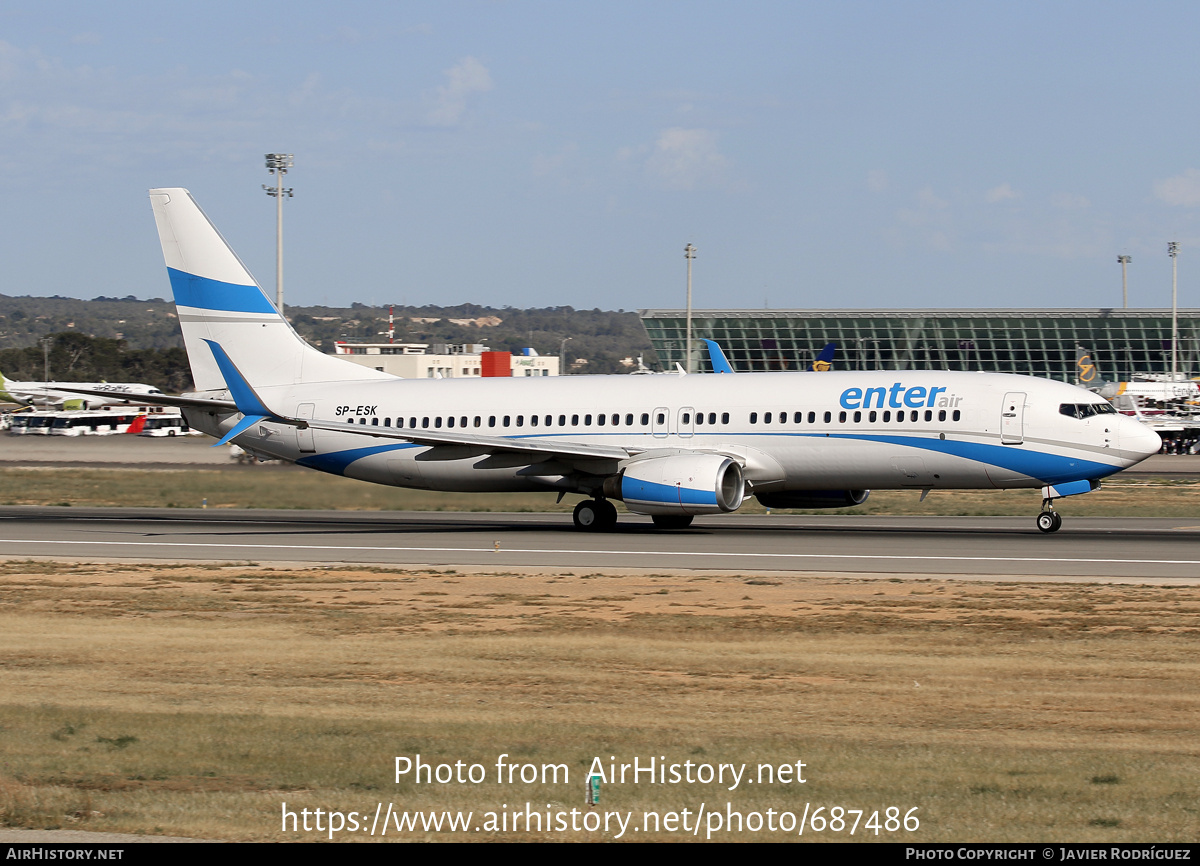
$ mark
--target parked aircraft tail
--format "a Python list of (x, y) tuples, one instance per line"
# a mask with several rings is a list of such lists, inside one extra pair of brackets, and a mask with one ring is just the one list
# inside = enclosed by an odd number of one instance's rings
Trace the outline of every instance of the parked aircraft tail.
[(1100, 375), (1096, 364), (1092, 357), (1092, 353), (1081, 345), (1077, 345), (1075, 366), (1077, 382), (1080, 386), (1089, 388), (1103, 385), (1104, 381)]
[(825, 345), (808, 369), (811, 372), (826, 372), (832, 370), (832, 364), (836, 349), (836, 343), (830, 342)]
[(328, 356), (306, 343), (282, 316), (185, 188), (150, 189), (150, 196), (196, 389), (200, 391), (219, 391), (228, 388), (214, 351), (221, 347), (249, 382), (258, 387), (289, 384), (391, 378), (387, 374)]
[(1094, 392), (1107, 399), (1111, 400), (1124, 390), (1124, 384), (1117, 382), (1106, 380), (1100, 372), (1099, 368), (1090, 351), (1081, 345), (1076, 346), (1076, 384)]
[(717, 341), (706, 339), (701, 340), (706, 344), (708, 351), (711, 365), (714, 373), (733, 373), (734, 370)]

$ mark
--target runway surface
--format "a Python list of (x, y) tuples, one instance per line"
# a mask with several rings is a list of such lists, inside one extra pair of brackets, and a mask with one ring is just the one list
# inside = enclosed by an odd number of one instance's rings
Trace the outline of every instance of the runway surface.
[(575, 531), (566, 514), (365, 513), (294, 511), (0, 507), (0, 556), (7, 558), (55, 558), (325, 564), (476, 566), (495, 568), (714, 570), (726, 573), (797, 572), (857, 573), (885, 577), (942, 576), (1052, 580), (1095, 580), (1146, 583), (1200, 583), (1200, 520), (1160, 518), (1069, 518), (1060, 532), (1047, 536), (1035, 530), (1033, 517), (891, 517), (743, 515), (699, 518), (689, 531), (656, 532), (648, 519), (624, 515), (616, 532), (597, 534)]

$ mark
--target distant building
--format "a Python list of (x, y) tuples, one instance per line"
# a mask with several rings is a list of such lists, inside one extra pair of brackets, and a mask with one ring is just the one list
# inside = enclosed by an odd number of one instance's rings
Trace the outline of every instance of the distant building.
[(559, 358), (554, 356), (526, 355), (512, 355), (507, 352), (491, 352), (487, 346), (478, 344), (369, 343), (357, 344), (337, 342), (334, 355), (347, 361), (405, 378), (451, 378), (497, 376), (559, 376)]
[[(737, 371), (804, 370), (827, 342), (837, 343), (834, 370), (877, 370), (891, 369), (974, 370), (1022, 374), (1074, 382), (1076, 345), (1088, 348), (1103, 378), (1127, 380), (1138, 374), (1169, 373), (1171, 365), (1171, 311), (1159, 309), (1029, 309), (1021, 310), (708, 310), (692, 311), (694, 370), (711, 371), (703, 337), (718, 342)], [(664, 370), (684, 363), (686, 316), (684, 310), (641, 310), (641, 319)], [(1200, 309), (1178, 310), (1178, 372), (1185, 377), (1200, 375)]]

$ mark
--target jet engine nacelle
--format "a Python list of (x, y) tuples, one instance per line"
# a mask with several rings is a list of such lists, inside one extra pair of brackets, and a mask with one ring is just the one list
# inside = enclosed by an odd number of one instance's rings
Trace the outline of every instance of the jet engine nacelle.
[(870, 490), (835, 490), (833, 491), (791, 491), (757, 494), (758, 501), (766, 508), (791, 509), (815, 509), (847, 507), (861, 505), (869, 496)]
[(649, 515), (693, 515), (732, 512), (739, 508), (745, 496), (745, 484), (741, 467), (736, 461), (721, 455), (675, 455), (648, 459), (630, 464), (619, 478), (619, 490), (610, 492), (611, 485), (606, 485), (606, 491), (611, 497), (616, 491), (631, 512)]

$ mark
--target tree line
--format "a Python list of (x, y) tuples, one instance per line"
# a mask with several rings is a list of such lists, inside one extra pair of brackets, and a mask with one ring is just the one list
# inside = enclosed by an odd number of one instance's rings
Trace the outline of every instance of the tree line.
[[(176, 392), (190, 388), (190, 379), (174, 302), (157, 299), (99, 297), (89, 301), (59, 297), (14, 297), (0, 294), (0, 370), (11, 379), (42, 381), (46, 367), (42, 341), (49, 340), (50, 379), (60, 381), (136, 381)], [(395, 307), (395, 341), (432, 344), (484, 344), (492, 350), (518, 352), (529, 346), (541, 354), (558, 355), (565, 342), (567, 366), (582, 358), (589, 362), (576, 371), (591, 373), (631, 372), (621, 360), (641, 356), (652, 369), (657, 361), (636, 312), (576, 309), (568, 306), (530, 309), (496, 308), (467, 304), (449, 307), (427, 305)], [(388, 338), (388, 308), (355, 303), (348, 307), (287, 307), (287, 316), (299, 334), (324, 352), (333, 353), (335, 342), (385, 342)]]
[(0, 369), (8, 379), (20, 381), (134, 382), (154, 385), (165, 391), (177, 393), (191, 388), (191, 374), (186, 354), (182, 348), (152, 349), (131, 349), (124, 340), (92, 336), (76, 332), (61, 332), (43, 337), (39, 344), (22, 348), (0, 349)]

